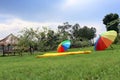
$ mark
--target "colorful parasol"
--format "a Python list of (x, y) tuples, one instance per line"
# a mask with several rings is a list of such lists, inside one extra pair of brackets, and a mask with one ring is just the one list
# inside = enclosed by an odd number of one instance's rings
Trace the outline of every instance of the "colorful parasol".
[(95, 44), (95, 50), (101, 51), (99, 50), (104, 50), (110, 46), (114, 41), (117, 36), (117, 32), (113, 30), (112, 30), (110, 31), (109, 31), (102, 33), (98, 39)]
[(57, 50), (57, 52), (64, 52), (68, 49), (69, 49), (71, 44), (70, 40), (66, 40), (62, 42), (61, 42), (58, 47)]

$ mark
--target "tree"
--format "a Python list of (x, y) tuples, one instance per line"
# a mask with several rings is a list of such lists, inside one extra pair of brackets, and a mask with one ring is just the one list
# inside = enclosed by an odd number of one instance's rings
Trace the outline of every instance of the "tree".
[(27, 29), (29, 28), (26, 28), (22, 30), (20, 36), (18, 45), (25, 48), (28, 48), (31, 54), (32, 54), (34, 46), (36, 45), (36, 40), (35, 33), (37, 32), (37, 28), (35, 31), (33, 28)]
[(96, 29), (92, 27), (90, 28), (89, 28), (86, 26), (85, 26), (81, 28), (79, 24), (77, 22), (74, 26), (73, 24), (71, 31), (70, 31), (72, 36), (71, 39), (73, 44), (71, 45), (74, 47), (81, 47), (89, 45), (91, 45), (91, 43), (94, 43), (94, 40), (93, 40), (96, 35), (95, 32), (96, 34)]
[(59, 41), (59, 34), (54, 32), (54, 31), (49, 29), (45, 27), (43, 27), (43, 30), (37, 32), (39, 33), (36, 33), (36, 36), (38, 41), (37, 42), (38, 50), (41, 51), (46, 51), (55, 50), (57, 48)]
[(71, 38), (74, 40), (75, 39), (76, 40), (80, 38), (79, 32), (80, 26), (77, 22), (76, 24), (72, 26), (71, 34)]
[(103, 24), (107, 25), (106, 26), (107, 31), (111, 30), (115, 30), (118, 34), (119, 32), (118, 26), (120, 22), (119, 19), (119, 15), (115, 13), (116, 14), (111, 13), (109, 14), (107, 14), (103, 19)]
[(80, 38), (81, 36), (82, 38), (90, 40), (94, 38), (96, 36), (95, 32), (96, 34), (96, 29), (92, 27), (90, 28), (89, 28), (86, 26), (82, 27), (84, 28), (79, 29)]
[(64, 22), (66, 23), (63, 23), (63, 25), (59, 25), (58, 28), (58, 33), (60, 34), (61, 40), (65, 40), (70, 38), (70, 29), (72, 25), (71, 26), (68, 22)]
[[(71, 25), (67, 22), (62, 25), (58, 26), (58, 32), (54, 32), (53, 30), (46, 28), (48, 27), (43, 27), (43, 30), (39, 30), (38, 28), (36, 29), (31, 29), (33, 28), (28, 29), (26, 28), (21, 31), (20, 40), (19, 44), (22, 46), (27, 47), (31, 47), (29, 48), (33, 47), (38, 49), (36, 50), (42, 51), (46, 51), (55, 50), (60, 42), (67, 39), (71, 39), (71, 41), (75, 43), (80, 46), (82, 46), (77, 43), (83, 44), (81, 45), (85, 46), (88, 45), (89, 42), (87, 41), (92, 39), (93, 38), (94, 38), (96, 30), (95, 28), (88, 28), (87, 26), (82, 28), (80, 28), (79, 24), (75, 24), (74, 26)], [(84, 38), (87, 39), (83, 41), (85, 42), (81, 43), (81, 39), (82, 39)]]

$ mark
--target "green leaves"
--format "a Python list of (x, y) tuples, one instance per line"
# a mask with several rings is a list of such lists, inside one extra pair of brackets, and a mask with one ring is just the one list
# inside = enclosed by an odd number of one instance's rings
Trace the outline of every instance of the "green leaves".
[[(71, 25), (67, 22), (66, 21), (63, 25), (59, 25), (58, 27), (58, 31), (56, 31), (46, 28), (48, 27), (43, 27), (42, 30), (39, 30), (39, 28), (35, 29), (31, 28), (26, 28), (22, 30), (20, 35), (19, 46), (21, 46), (29, 48), (31, 46), (35, 48), (40, 51), (45, 51), (56, 50), (58, 45), (58, 44), (64, 40), (71, 40), (73, 43), (74, 45), (74, 42), (77, 43), (80, 43), (84, 46), (84, 44), (81, 43), (86, 43), (85, 44), (86, 47), (88, 43), (89, 46), (89, 41), (87, 40), (90, 40), (94, 38), (95, 37), (96, 29), (92, 27), (93, 28), (89, 28), (86, 26), (85, 25), (82, 29), (79, 24)], [(86, 41), (84, 42), (81, 41)], [(76, 44), (78, 45), (80, 44)]]
[(107, 14), (103, 19), (103, 24), (107, 25), (106, 26), (107, 31), (112, 30), (118, 31), (116, 32), (119, 33), (119, 31), (118, 26), (120, 22), (119, 17), (119, 15), (115, 13), (116, 14), (111, 13), (109, 14)]

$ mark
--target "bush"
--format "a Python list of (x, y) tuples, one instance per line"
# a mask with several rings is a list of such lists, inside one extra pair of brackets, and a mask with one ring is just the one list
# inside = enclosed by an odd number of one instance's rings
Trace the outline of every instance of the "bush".
[(72, 43), (71, 47), (75, 48), (84, 47), (91, 46), (92, 45), (91, 41), (85, 40), (83, 41), (76, 41), (72, 42)]
[(114, 44), (120, 44), (120, 36), (119, 34), (113, 43)]
[(89, 41), (82, 41), (81, 43), (82, 47), (85, 47), (90, 46), (90, 45)]
[(75, 48), (82, 47), (81, 45), (81, 41), (76, 41), (72, 42), (72, 43), (71, 47)]

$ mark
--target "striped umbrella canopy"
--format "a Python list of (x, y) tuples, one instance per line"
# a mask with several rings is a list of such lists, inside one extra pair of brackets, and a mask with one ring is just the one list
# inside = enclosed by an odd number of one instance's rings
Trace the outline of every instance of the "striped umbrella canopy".
[(98, 39), (95, 44), (95, 50), (100, 51), (100, 50), (104, 50), (110, 46), (114, 41), (117, 36), (117, 32), (113, 30), (109, 31), (102, 33)]
[(66, 40), (62, 42), (58, 45), (57, 52), (64, 52), (69, 49), (71, 44), (70, 40)]

